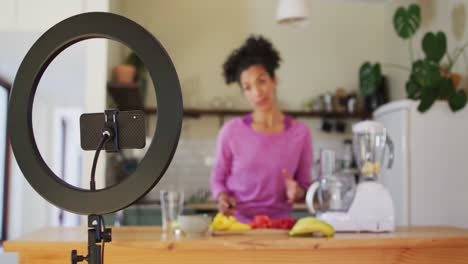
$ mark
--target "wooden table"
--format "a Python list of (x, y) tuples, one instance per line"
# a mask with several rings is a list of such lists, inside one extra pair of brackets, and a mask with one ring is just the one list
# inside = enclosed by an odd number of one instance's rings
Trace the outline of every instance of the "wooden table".
[[(442, 263), (468, 263), (468, 230), (448, 227), (432, 227), (400, 228), (394, 233), (356, 233), (338, 234), (332, 239), (305, 237), (290, 238), (283, 230), (258, 230), (234, 233), (224, 233), (202, 238), (187, 238), (176, 240), (164, 240), (160, 227), (113, 227), (113, 242), (105, 245), (105, 263), (208, 263), (282, 263), (325, 263), (329, 264), (338, 263)], [(85, 254), (87, 237), (85, 228), (46, 228), (32, 233), (17, 240), (4, 242), (4, 250), (8, 252), (19, 252), (19, 263), (70, 263), (70, 250), (77, 249), (80, 254)]]

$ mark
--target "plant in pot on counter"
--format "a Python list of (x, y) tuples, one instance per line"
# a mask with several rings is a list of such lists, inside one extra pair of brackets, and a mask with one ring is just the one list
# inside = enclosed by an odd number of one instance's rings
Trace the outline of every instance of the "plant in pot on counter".
[(369, 112), (373, 112), (377, 107), (387, 102), (388, 100), (387, 93), (385, 89), (384, 78), (381, 72), (381, 67), (379, 63), (373, 65), (367, 62), (361, 66), (359, 76), (360, 74), (360, 92), (364, 99), (365, 111)]
[[(436, 33), (429, 32), (424, 35), (421, 44), (425, 57), (414, 60), (411, 42), (412, 38), (419, 28), (421, 19), (420, 14), (420, 7), (414, 3), (406, 9), (402, 6), (397, 9), (393, 19), (395, 32), (403, 39), (408, 40), (410, 58), (412, 63), (411, 68), (393, 64), (382, 64), (386, 66), (409, 70), (409, 77), (406, 83), (406, 89), (408, 98), (415, 100), (420, 100), (418, 107), (419, 112), (424, 112), (428, 110), (436, 100), (446, 100), (451, 108), (454, 112), (464, 108), (467, 102), (467, 96), (463, 89), (456, 89), (461, 79), (460, 75), (451, 72), (451, 71), (457, 60), (464, 51), (468, 44), (463, 45), (461, 48), (457, 48), (450, 54), (447, 50), (447, 39), (445, 33), (440, 31)], [(373, 64), (366, 62), (360, 67), (360, 90), (363, 95), (372, 92), (375, 88), (382, 80), (382, 76), (379, 63)], [(443, 64), (442, 60), (446, 56), (448, 63)]]
[(132, 51), (127, 57), (126, 60), (126, 64), (134, 66), (136, 71), (134, 78), (134, 82), (138, 83), (139, 86), (142, 90), (142, 94), (146, 94), (147, 81), (146, 76), (146, 71), (147, 71), (146, 67), (142, 61), (135, 52)]

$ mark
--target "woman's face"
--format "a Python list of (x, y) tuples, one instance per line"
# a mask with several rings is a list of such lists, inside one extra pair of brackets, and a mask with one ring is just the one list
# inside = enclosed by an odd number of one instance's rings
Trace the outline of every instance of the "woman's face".
[(263, 111), (267, 111), (271, 109), (276, 104), (275, 97), (275, 92), (277, 84), (277, 78), (272, 79), (268, 73), (262, 65), (252, 65), (241, 73), (240, 78), (240, 84), (244, 94), (247, 99), (252, 106), (257, 110)]

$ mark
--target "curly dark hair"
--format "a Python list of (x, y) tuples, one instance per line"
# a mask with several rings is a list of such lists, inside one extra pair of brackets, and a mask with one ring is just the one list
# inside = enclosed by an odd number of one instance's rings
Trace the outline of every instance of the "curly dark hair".
[(231, 53), (223, 65), (223, 74), (226, 84), (229, 84), (235, 82), (240, 83), (240, 74), (246, 69), (253, 65), (262, 65), (269, 74), (271, 78), (275, 78), (275, 71), (279, 66), (281, 59), (279, 54), (270, 41), (261, 36), (254, 36), (252, 35), (246, 40), (242, 46)]

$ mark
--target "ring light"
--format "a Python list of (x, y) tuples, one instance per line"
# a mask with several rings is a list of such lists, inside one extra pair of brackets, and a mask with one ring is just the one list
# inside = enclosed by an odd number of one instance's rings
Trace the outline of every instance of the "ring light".
[[(19, 166), (27, 180), (36, 191), (49, 202), (65, 210), (79, 214), (87, 215), (94, 214), (107, 214), (127, 207), (150, 191), (160, 180), (170, 163), (175, 152), (179, 139), (183, 115), (181, 91), (179, 82), (175, 68), (169, 56), (163, 47), (153, 35), (136, 23), (124, 17), (109, 13), (94, 12), (76, 15), (60, 22), (43, 34), (33, 45), (22, 62), (15, 78), (9, 104), (8, 124), (12, 148)], [(118, 41), (126, 45), (140, 57), (146, 66), (153, 81), (157, 97), (158, 113), (155, 133), (150, 146), (135, 172), (118, 184), (108, 188), (92, 191), (75, 187), (60, 179), (47, 165), (41, 156), (34, 139), (32, 123), (32, 108), (37, 86), (44, 72), (53, 59), (68, 47), (80, 41), (94, 38), (103, 38)]]

